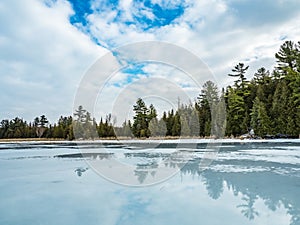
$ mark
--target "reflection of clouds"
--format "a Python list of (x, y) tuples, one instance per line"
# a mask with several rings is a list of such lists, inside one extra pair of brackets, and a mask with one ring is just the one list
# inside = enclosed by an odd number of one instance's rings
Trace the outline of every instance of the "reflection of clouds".
[[(153, 152), (146, 152), (141, 148), (144, 144), (138, 143), (139, 150), (118, 153), (117, 156), (129, 159), (133, 162), (130, 175), (138, 185), (146, 183), (159, 176), (158, 170), (171, 168), (180, 172), (171, 179), (167, 180), (160, 184), (140, 189), (124, 188), (117, 196), (125, 200), (118, 210), (122, 210), (119, 220), (124, 224), (140, 223), (147, 224), (176, 224), (180, 223), (193, 225), (196, 218), (208, 224), (218, 224), (225, 215), (230, 224), (250, 224), (254, 222), (258, 224), (286, 224), (295, 225), (299, 223), (300, 211), (299, 189), (296, 184), (299, 180), (298, 173), (294, 173), (298, 164), (287, 164), (284, 159), (282, 163), (260, 160), (258, 155), (254, 162), (250, 155), (248, 159), (244, 157), (239, 160), (233, 152), (247, 153), (251, 149), (259, 149), (263, 151), (270, 148), (270, 144), (258, 143), (233, 145), (232, 143), (221, 149), (221, 154), (229, 157), (223, 157), (214, 162), (211, 167), (203, 171), (199, 167), (204, 150), (202, 145), (198, 145), (197, 149), (184, 148), (180, 152), (164, 152), (163, 144)], [(108, 157), (98, 158), (98, 162), (108, 162), (116, 156), (111, 155)], [(125, 215), (127, 210), (134, 214), (134, 218)], [(276, 168), (284, 169), (286, 173), (277, 173)], [(114, 151), (118, 151), (127, 146), (121, 145)], [(257, 170), (251, 170), (251, 166), (261, 168)], [(262, 154), (261, 159), (265, 158), (267, 154)], [(123, 171), (116, 170), (121, 176)], [(278, 148), (285, 143), (277, 144)], [(148, 202), (145, 205), (139, 201)], [(109, 145), (113, 151), (113, 145)], [(140, 210), (140, 214), (134, 210)], [(278, 155), (283, 153), (279, 150)], [(272, 157), (277, 157), (273, 153)], [(163, 164), (160, 163), (163, 158)]]

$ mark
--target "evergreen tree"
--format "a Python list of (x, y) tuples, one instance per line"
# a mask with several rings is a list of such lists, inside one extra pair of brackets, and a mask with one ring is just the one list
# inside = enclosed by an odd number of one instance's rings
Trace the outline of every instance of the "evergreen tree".
[(271, 125), (269, 117), (268, 117), (264, 103), (261, 101), (260, 101), (258, 97), (256, 97), (254, 102), (251, 114), (251, 125), (254, 130), (255, 134), (261, 137), (262, 137), (267, 134), (270, 134), (271, 130)]
[(7, 138), (7, 134), (9, 127), (9, 120), (5, 119), (4, 118), (1, 122), (0, 127), (0, 138)]
[(82, 106), (81, 104), (76, 111), (75, 109), (74, 118), (75, 116), (75, 121), (83, 123), (85, 120), (86, 114), (86, 110), (82, 108), (84, 107)]
[(107, 137), (105, 126), (105, 124), (103, 122), (102, 116), (101, 118), (98, 126), (98, 130), (97, 128), (98, 132), (98, 136), (101, 138)]
[(152, 103), (149, 107), (149, 113), (148, 120), (149, 122), (153, 119), (157, 117), (157, 112), (154, 106), (153, 105)]
[(171, 135), (174, 136), (180, 136), (181, 130), (180, 116), (178, 111), (177, 111), (174, 116), (172, 127), (171, 131)]
[(288, 117), (287, 117), (289, 109), (288, 102), (289, 97), (288, 88), (286, 82), (283, 80), (278, 83), (274, 94), (271, 112), (271, 115), (273, 119), (273, 133), (276, 133), (287, 134)]
[(207, 101), (209, 105), (210, 106), (211, 106), (217, 102), (218, 102), (219, 99), (218, 94), (218, 88), (216, 84), (211, 81), (206, 81), (208, 82), (205, 82), (202, 88), (200, 96), (199, 95), (198, 100), (201, 102), (199, 103)]
[(37, 116), (34, 120), (34, 122), (36, 129), (36, 133), (37, 137), (41, 138), (47, 129), (47, 126), (49, 122), (48, 121), (48, 120), (45, 115), (41, 115), (39, 119)]
[(60, 125), (58, 125), (54, 124), (52, 137), (55, 138), (64, 138), (64, 130), (62, 126)]
[(261, 67), (261, 68), (257, 70), (258, 71), (254, 74), (254, 78), (253, 79), (255, 83), (260, 85), (265, 84), (267, 84), (271, 82), (270, 72), (263, 67)]
[(213, 105), (212, 108), (212, 121), (214, 121), (212, 124), (211, 135), (215, 136), (216, 138), (220, 138), (224, 137), (226, 129), (226, 108), (225, 97), (224, 88), (221, 95), (218, 103)]
[(40, 123), (40, 121), (39, 117), (36, 117), (33, 122), (33, 125), (36, 127), (38, 127)]
[(105, 124), (105, 129), (106, 137), (116, 137), (116, 133), (115, 135), (112, 119), (112, 115), (110, 114), (109, 113), (106, 117), (105, 123), (104, 126)]
[(227, 123), (226, 134), (228, 135), (232, 135), (237, 136), (247, 132), (247, 130), (243, 125), (245, 113), (245, 105), (243, 97), (237, 94), (237, 91), (231, 88), (230, 88), (228, 92), (227, 99), (228, 104), (227, 113)]
[(190, 136), (190, 132), (191, 133), (187, 117), (184, 114), (180, 116), (181, 131), (180, 136), (186, 137)]
[(159, 129), (160, 129), (159, 126), (159, 122), (157, 118), (157, 112), (152, 103), (149, 107), (148, 122), (148, 128), (150, 136), (160, 136), (161, 133)]
[(158, 122), (157, 118), (153, 118), (149, 123), (149, 126), (150, 136), (155, 137), (160, 135), (159, 129)]
[(237, 88), (241, 87), (242, 89), (244, 88), (246, 83), (246, 79), (245, 74), (249, 67), (250, 66), (245, 66), (244, 63), (240, 63), (236, 65), (232, 70), (233, 73), (229, 74), (228, 75), (228, 76), (237, 77), (239, 78), (235, 81), (235, 85)]
[(199, 124), (199, 135), (202, 136), (209, 136), (211, 135), (211, 131), (212, 125), (211, 127), (212, 115), (212, 107), (217, 104), (219, 100), (218, 93), (218, 88), (216, 84), (215, 84), (211, 81), (207, 81), (203, 86), (201, 92), (201, 94), (197, 97), (198, 101), (196, 105), (195, 104), (195, 109), (198, 110), (199, 114), (199, 120), (198, 118)]
[(286, 75), (289, 69), (296, 71), (299, 66), (298, 64), (297, 66), (297, 62), (299, 59), (299, 50), (297, 45), (296, 45), (291, 41), (286, 41), (285, 43), (280, 46), (279, 52), (275, 54), (276, 60), (277, 58), (278, 65), (276, 68), (277, 71), (279, 75), (284, 76)]
[(125, 122), (124, 121), (122, 128), (123, 126), (123, 136), (128, 137), (132, 137), (131, 127), (131, 123), (129, 119), (127, 123), (126, 119)]
[(189, 119), (190, 135), (194, 137), (196, 137), (200, 135), (199, 120), (198, 111), (194, 108), (193, 108)]
[(148, 116), (149, 111), (144, 101), (140, 98), (139, 98), (133, 108), (133, 109), (135, 113), (134, 120), (133, 124), (132, 129), (134, 136), (139, 137), (149, 137), (150, 132), (149, 131), (148, 126), (148, 122), (149, 114)]
[(172, 136), (172, 131), (174, 123), (174, 113), (173, 109), (170, 111), (169, 111), (167, 116), (166, 119), (164, 119), (166, 125), (167, 131), (166, 135), (168, 136)]
[(49, 123), (48, 120), (45, 115), (41, 115), (43, 116), (40, 116), (39, 125), (42, 127), (46, 127), (48, 124)]
[(74, 116), (73, 127), (74, 137), (76, 137), (78, 139), (94, 139), (96, 136), (97, 131), (96, 130), (96, 124), (94, 127), (92, 122), (93, 120), (90, 113), (84, 109), (83, 110), (83, 106), (80, 105), (76, 111), (75, 109)]
[(159, 119), (161, 120), (158, 120), (158, 136), (163, 137), (165, 137), (167, 132), (166, 124), (165, 123), (163, 119)]

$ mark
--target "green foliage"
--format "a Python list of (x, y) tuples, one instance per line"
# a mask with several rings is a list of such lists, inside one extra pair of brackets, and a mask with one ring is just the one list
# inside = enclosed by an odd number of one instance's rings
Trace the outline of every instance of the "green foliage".
[(199, 133), (199, 135), (203, 137), (205, 136), (209, 136), (211, 135), (211, 131), (212, 125), (211, 127), (212, 116), (212, 112), (211, 110), (214, 105), (219, 101), (218, 94), (218, 89), (216, 85), (211, 81), (207, 81), (203, 86), (200, 94), (197, 99), (198, 101), (195, 106), (195, 108), (198, 112)]
[(256, 97), (254, 102), (251, 114), (251, 126), (254, 130), (255, 134), (259, 135), (260, 136), (264, 136), (271, 133), (271, 123), (266, 111), (265, 104), (257, 97)]
[(273, 126), (274, 130), (273, 133), (279, 133), (286, 134), (288, 129), (287, 128), (288, 122), (287, 117), (289, 108), (288, 103), (288, 95), (289, 97), (288, 88), (286, 82), (283, 80), (277, 84), (275, 92), (273, 98), (271, 113), (273, 120)]
[(227, 135), (232, 135), (236, 136), (242, 134), (244, 131), (243, 127), (243, 122), (245, 114), (245, 106), (243, 97), (239, 96), (236, 90), (232, 89), (230, 89), (227, 96), (228, 105), (227, 112), (227, 122), (228, 120), (227, 128), (227, 132), (226, 130)]
[(173, 117), (172, 121), (173, 123), (171, 124), (172, 126), (170, 134), (171, 132), (171, 136), (180, 136), (181, 130), (180, 116), (178, 112), (178, 110)]
[(289, 70), (298, 71), (299, 73), (299, 66), (300, 50), (300, 46), (299, 42), (296, 44), (295, 44), (291, 41), (287, 41), (283, 44), (282, 44), (279, 50), (279, 52), (275, 54), (278, 64), (276, 68), (277, 74), (284, 76), (288, 73)]
[(148, 137), (150, 136), (150, 132), (148, 127), (149, 125), (149, 120), (150, 118), (153, 119), (154, 113), (154, 109), (152, 109), (152, 112), (148, 110), (148, 109), (144, 101), (140, 98), (139, 98), (136, 103), (137, 104), (133, 106), (133, 110), (135, 113), (134, 120), (132, 128), (132, 131), (135, 137)]
[[(131, 130), (132, 128), (131, 121), (129, 120), (125, 120), (122, 125), (122, 127), (114, 127), (114, 129), (116, 136), (120, 137), (124, 137), (131, 138), (133, 135)], [(105, 130), (104, 128), (100, 129), (102, 130), (102, 132), (101, 136), (99, 131), (99, 135), (100, 137), (103, 136), (101, 137), (105, 136), (103, 134), (103, 130)], [(100, 125), (102, 120), (101, 118)], [(102, 126), (103, 128), (103, 125)]]
[(224, 90), (223, 90), (219, 101), (212, 105), (211, 109), (212, 113), (211, 114), (212, 118), (211, 129), (211, 134), (217, 138), (221, 138), (225, 136), (227, 120), (226, 107), (225, 101)]

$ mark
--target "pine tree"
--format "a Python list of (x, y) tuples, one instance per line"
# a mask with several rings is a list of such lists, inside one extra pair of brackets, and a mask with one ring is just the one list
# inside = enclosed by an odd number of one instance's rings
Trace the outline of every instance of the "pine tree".
[(148, 124), (149, 112), (147, 107), (144, 101), (140, 98), (139, 98), (133, 108), (135, 109), (133, 109), (135, 113), (134, 120), (133, 124), (132, 129), (134, 136), (139, 137), (149, 137), (150, 133), (149, 129), (148, 128)]
[(250, 66), (245, 66), (244, 63), (240, 63), (236, 65), (232, 70), (233, 73), (227, 75), (233, 77), (238, 77), (238, 78), (235, 82), (235, 86), (238, 88), (242, 88), (242, 89), (244, 88), (246, 83), (246, 79), (245, 74), (249, 67)]
[(292, 71), (297, 71), (297, 67), (300, 65), (297, 65), (297, 61), (299, 60), (299, 53), (298, 46), (296, 45), (291, 41), (286, 41), (285, 43), (280, 46), (279, 52), (275, 54), (278, 64), (276, 68), (277, 71), (279, 75), (284, 76), (286, 75), (289, 69), (294, 70)]
[(34, 122), (36, 129), (36, 133), (37, 137), (41, 138), (47, 129), (47, 126), (49, 122), (48, 121), (48, 120), (45, 115), (41, 115), (39, 119), (37, 116), (34, 120)]
[(253, 79), (256, 84), (267, 84), (271, 81), (270, 72), (263, 67), (261, 67), (261, 68), (257, 70), (258, 71), (254, 74), (254, 78)]
[(75, 109), (74, 118), (75, 116), (75, 121), (77, 121), (83, 123), (85, 120), (86, 114), (86, 110), (82, 108), (84, 107), (81, 105), (80, 105), (76, 111)]
[(43, 116), (40, 116), (39, 125), (42, 127), (46, 127), (48, 124), (49, 123), (48, 120), (45, 115), (41, 115)]
[(74, 116), (73, 126), (74, 136), (78, 139), (88, 139), (93, 138), (93, 134), (92, 133), (96, 132), (96, 130), (91, 128), (91, 120), (92, 122), (91, 114), (83, 108), (84, 107), (80, 105), (76, 111), (75, 109)]
[(254, 102), (251, 114), (251, 125), (254, 130), (255, 134), (261, 137), (266, 136), (264, 135), (270, 134), (271, 130), (271, 125), (269, 117), (268, 117), (264, 103), (261, 101), (260, 101), (258, 97), (256, 97)]

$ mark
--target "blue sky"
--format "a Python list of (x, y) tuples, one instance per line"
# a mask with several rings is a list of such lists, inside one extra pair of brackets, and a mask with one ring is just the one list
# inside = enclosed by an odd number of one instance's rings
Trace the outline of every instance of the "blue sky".
[[(92, 0), (83, 1), (77, 0), (30, 0), (26, 1), (10, 0), (3, 0), (0, 4), (0, 79), (1, 100), (0, 119), (19, 116), (31, 122), (36, 115), (46, 114), (52, 122), (56, 122), (59, 116), (72, 114), (74, 98), (81, 79), (95, 61), (102, 56), (116, 48), (124, 45), (142, 41), (163, 41), (180, 46), (195, 54), (205, 62), (214, 74), (219, 86), (225, 86), (231, 83), (233, 79), (226, 76), (237, 62), (244, 62), (251, 66), (248, 75), (249, 79), (255, 71), (262, 66), (271, 70), (275, 63), (274, 55), (284, 40), (299, 41), (300, 33), (300, 2), (296, 0), (185, 0), (125, 0), (121, 1), (113, 0), (102, 1)], [(160, 76), (173, 81), (185, 90), (192, 98), (196, 97), (198, 90), (179, 72), (167, 67), (161, 67), (150, 64), (141, 64), (134, 68), (128, 68), (115, 74), (111, 81), (112, 86), (106, 88), (107, 95), (98, 108), (101, 115), (107, 112), (117, 93), (121, 93), (124, 88), (140, 79), (151, 76)], [(127, 92), (133, 99), (139, 95), (151, 95), (149, 88), (135, 86), (134, 90)], [(167, 97), (172, 93), (162, 84), (156, 92), (160, 91), (159, 95)]]

